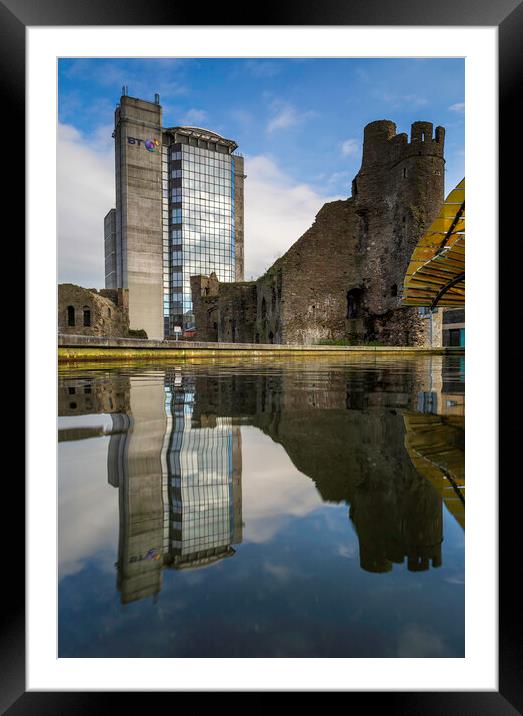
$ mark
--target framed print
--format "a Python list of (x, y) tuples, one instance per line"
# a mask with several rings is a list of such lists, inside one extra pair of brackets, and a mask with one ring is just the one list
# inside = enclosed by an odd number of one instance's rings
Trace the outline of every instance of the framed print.
[[(517, 713), (522, 711), (520, 643), (507, 606), (516, 575), (507, 558), (515, 538), (510, 501), (497, 476), (497, 219), (508, 215), (517, 186), (508, 179), (521, 147), (514, 140), (514, 102), (520, 95), (523, 4), (392, 4), (380, 1), (340, 7), (263, 9), (259, 24), (192, 25), (194, 12), (159, 2), (146, 23), (143, 4), (112, 5), (2, 1), (2, 77), (10, 115), (4, 134), (26, 122), (25, 154), (19, 141), (9, 204), (23, 217), (19, 187), (26, 178), (28, 383), (27, 481), (12, 501), (26, 502), (25, 535), (18, 526), (16, 544), (26, 544), (26, 574), (10, 580), (1, 654), (2, 708), (9, 713), (85, 712), (104, 707), (112, 692), (344, 691), (371, 697), (402, 713)], [(449, 309), (464, 307), (464, 215), (444, 213), (465, 185), (468, 193), (467, 393), (466, 442), (469, 508), (464, 539), (464, 316), (439, 328), (450, 367), (437, 354), (426, 375), (406, 359), (395, 368), (387, 347), (412, 347), (413, 326), (362, 317), (372, 302), (395, 306), (403, 289), (405, 254), (401, 237), (443, 232), (448, 266), (427, 269), (423, 290)], [(371, 258), (341, 289), (345, 341), (329, 325), (329, 301), (322, 302), (320, 285), (331, 298), (339, 289), (320, 275), (352, 254), (332, 227), (342, 216)], [(357, 367), (291, 366), (298, 358), (277, 351), (286, 345), (312, 345), (325, 352), (365, 346)], [(213, 342), (249, 344), (257, 363), (255, 372), (237, 352), (207, 364), (189, 351)], [(128, 362), (145, 340), (150, 348), (179, 351), (184, 340), (186, 365)], [(379, 155), (393, 145), (397, 207), (387, 208)], [(77, 362), (100, 344), (124, 351), (117, 362)], [(161, 250), (149, 285), (136, 267), (153, 261), (144, 248), (156, 240)], [(72, 370), (56, 373), (56, 310), (61, 353), (70, 352)], [(427, 327), (418, 283), (411, 284), (416, 325)], [(309, 273), (304, 257), (306, 241), (324, 241)], [(105, 267), (105, 287), (91, 290), (97, 266)], [(368, 287), (374, 271), (386, 276), (375, 296)], [(374, 258), (386, 233), (397, 248)], [(284, 84), (282, 66), (308, 82)], [(423, 270), (430, 264), (426, 244), (414, 242), (423, 257)], [(517, 283), (513, 256), (504, 283)], [(66, 464), (71, 487), (55, 479)], [(230, 126), (211, 114), (211, 98)], [(147, 228), (156, 211), (159, 236)], [(238, 287), (229, 304), (225, 284)], [(67, 245), (67, 232), (86, 241)], [(142, 480), (133, 497), (133, 473)], [(117, 193), (105, 190), (108, 175)]]

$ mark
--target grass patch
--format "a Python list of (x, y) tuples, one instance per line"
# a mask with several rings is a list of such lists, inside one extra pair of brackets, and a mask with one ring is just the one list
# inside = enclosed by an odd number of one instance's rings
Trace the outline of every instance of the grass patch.
[(353, 345), (353, 341), (346, 339), (325, 339), (319, 341), (317, 345), (321, 345), (342, 346), (349, 346)]

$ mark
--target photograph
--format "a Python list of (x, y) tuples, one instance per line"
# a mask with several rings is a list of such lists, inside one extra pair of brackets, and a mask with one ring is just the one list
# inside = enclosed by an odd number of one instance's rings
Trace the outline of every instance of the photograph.
[(464, 659), (465, 651), (465, 57), (148, 57), (58, 56), (57, 61), (57, 177), (58, 487), (58, 658), (313, 658)]
[[(201, 24), (189, 6), (92, 0), (82, 5), (55, 0), (0, 0), (0, 67), (9, 129), (25, 127), (25, 141), (11, 155), (5, 202), (25, 232), (26, 478), (8, 480), (7, 504), (23, 509), (8, 537), (25, 555), (13, 561), (0, 640), (0, 712), (9, 716), (106, 713), (115, 698), (214, 692), (344, 692), (363, 709), (375, 703), (403, 716), (512, 716), (523, 711), (519, 620), (507, 597), (514, 594), (517, 503), (497, 462), (517, 440), (517, 419), (499, 431), (500, 405), (518, 390), (500, 391), (497, 378), (508, 373), (498, 343), (514, 310), (499, 312), (500, 286), (518, 286), (517, 242), (502, 226), (514, 212), (521, 150), (517, 138), (522, 68), (523, 1), (395, 4), (386, 1), (259, 8), (258, 25), (246, 24), (242, 12), (222, 25)], [(468, 271), (465, 312), (465, 254)]]

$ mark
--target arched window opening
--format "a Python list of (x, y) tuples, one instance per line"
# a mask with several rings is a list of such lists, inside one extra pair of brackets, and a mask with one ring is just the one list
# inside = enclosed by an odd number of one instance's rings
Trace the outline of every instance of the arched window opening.
[(347, 319), (351, 319), (358, 318), (359, 316), (361, 305), (361, 295), (362, 291), (358, 288), (354, 288), (347, 292)]
[(393, 284), (391, 288), (391, 296), (396, 297), (398, 294), (398, 289), (397, 284)]
[(267, 307), (265, 297), (263, 297), (261, 305), (261, 318), (264, 319), (266, 318), (267, 312)]
[(87, 327), (91, 326), (91, 312), (89, 308), (85, 307), (84, 306), (83, 313), (83, 327)]
[(68, 306), (67, 309), (67, 322), (68, 326), (75, 326), (75, 310), (73, 306)]
[(269, 343), (272, 344), (274, 343), (274, 336), (272, 331), (270, 332), (269, 333)]
[(407, 176), (407, 169), (405, 166), (403, 169), (403, 178), (406, 178)]

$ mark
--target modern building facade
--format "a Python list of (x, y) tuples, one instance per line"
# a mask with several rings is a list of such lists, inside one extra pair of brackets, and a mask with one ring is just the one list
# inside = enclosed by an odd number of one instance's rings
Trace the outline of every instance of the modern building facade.
[(183, 126), (163, 128), (159, 94), (153, 102), (131, 97), (124, 93), (115, 112), (115, 154), (116, 208), (106, 215), (104, 225), (106, 268), (106, 288), (129, 288), (130, 329), (145, 329), (149, 338), (160, 339), (194, 327), (190, 275), (214, 272), (222, 282), (243, 281), (243, 198), (244, 166), (243, 157), (234, 154), (237, 143), (207, 129)]

